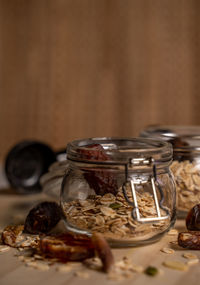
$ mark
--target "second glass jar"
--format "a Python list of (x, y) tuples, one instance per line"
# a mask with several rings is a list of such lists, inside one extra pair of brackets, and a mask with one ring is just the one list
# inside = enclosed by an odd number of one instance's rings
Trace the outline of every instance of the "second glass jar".
[(145, 130), (141, 132), (141, 136), (144, 137), (158, 138), (171, 143), (173, 147), (173, 161), (170, 167), (175, 179), (177, 195), (177, 203), (178, 217), (183, 218), (186, 216), (188, 211), (195, 205), (199, 203), (200, 199), (200, 126), (166, 126), (158, 125), (156, 126), (148, 126)]

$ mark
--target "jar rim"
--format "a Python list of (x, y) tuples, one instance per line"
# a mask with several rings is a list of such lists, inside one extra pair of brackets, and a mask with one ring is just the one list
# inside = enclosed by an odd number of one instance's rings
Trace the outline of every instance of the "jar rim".
[(145, 128), (140, 134), (141, 137), (149, 138), (150, 137), (156, 139), (161, 139), (168, 142), (172, 143), (174, 152), (181, 152), (185, 153), (190, 152), (199, 153), (200, 151), (200, 126), (196, 126), (192, 125), (190, 126), (176, 125), (150, 125)]
[(86, 162), (88, 163), (93, 162), (100, 163), (101, 161), (91, 158), (92, 159), (85, 158), (81, 155), (81, 151), (94, 151), (91, 149), (91, 145), (98, 144), (102, 146), (109, 158), (109, 159), (105, 161), (101, 160), (105, 164), (127, 164), (130, 159), (147, 158), (151, 158), (156, 164), (160, 164), (164, 163), (171, 162), (173, 152), (171, 144), (160, 139), (144, 138), (135, 137), (131, 138), (125, 137), (99, 137), (95, 138), (90, 138), (78, 140), (75, 140), (67, 144), (67, 159), (74, 161)]

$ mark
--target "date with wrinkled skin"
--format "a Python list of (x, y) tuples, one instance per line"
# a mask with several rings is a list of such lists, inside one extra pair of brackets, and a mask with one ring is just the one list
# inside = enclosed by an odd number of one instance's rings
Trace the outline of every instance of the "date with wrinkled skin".
[(193, 231), (200, 231), (200, 204), (195, 205), (190, 211), (189, 211), (187, 216), (186, 219), (186, 226), (188, 230)]
[[(116, 194), (118, 190), (117, 180), (115, 175), (111, 172), (106, 170), (98, 170), (90, 168), (84, 171), (84, 176), (90, 187), (94, 190), (97, 195), (104, 195), (105, 193), (109, 193)], [(86, 146), (88, 147), (81, 149), (80, 147), (79, 152), (81, 154), (82, 159), (101, 161), (106, 161), (110, 160), (110, 158), (105, 151), (103, 147), (99, 144), (93, 144)]]
[(89, 240), (74, 238), (66, 233), (66, 234), (51, 236), (42, 237), (40, 241), (40, 249), (41, 253), (48, 257), (52, 258), (56, 258), (64, 262), (69, 261), (81, 261), (94, 256), (94, 250), (93, 246)]
[(95, 256), (95, 253), (101, 259), (102, 265), (102, 270), (105, 272), (109, 272), (112, 268), (114, 264), (114, 258), (111, 251), (110, 247), (105, 239), (102, 234), (98, 233), (93, 233), (92, 237), (88, 237), (83, 235), (77, 235), (68, 233), (64, 233), (60, 235), (53, 235), (49, 236), (41, 237), (40, 242), (40, 252), (44, 255), (51, 258), (56, 258), (64, 262), (69, 261), (81, 261)]
[(196, 231), (191, 231), (189, 232), (185, 232), (179, 233), (178, 238), (178, 243), (181, 247), (193, 250), (200, 250), (200, 232)]
[(42, 233), (47, 233), (56, 226), (56, 224), (60, 221), (62, 214), (60, 207), (57, 203), (53, 202), (42, 202), (33, 208), (29, 213), (26, 218), (24, 228), (24, 232), (27, 233), (35, 234)]

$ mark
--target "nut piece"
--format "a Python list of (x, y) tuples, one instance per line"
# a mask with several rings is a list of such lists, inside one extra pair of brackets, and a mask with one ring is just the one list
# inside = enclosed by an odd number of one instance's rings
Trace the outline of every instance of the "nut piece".
[(165, 261), (163, 264), (164, 266), (169, 268), (182, 271), (186, 271), (188, 270), (188, 266), (184, 263), (177, 261)]
[(178, 238), (178, 243), (181, 247), (195, 250), (199, 250), (200, 248), (200, 232), (181, 232), (183, 233), (179, 233)]
[(23, 232), (24, 226), (22, 225), (18, 225), (20, 226), (8, 226), (3, 230), (2, 235), (2, 241), (6, 244), (12, 247), (17, 247), (18, 243), (22, 241), (24, 238), (22, 234)]
[(103, 265), (103, 271), (106, 272), (110, 272), (113, 267), (114, 263), (114, 258), (111, 251), (110, 247), (105, 239), (102, 234), (98, 233), (93, 233), (92, 237), (92, 241), (94, 245), (94, 247), (96, 251), (98, 256), (101, 260)]
[(146, 272), (144, 273), (150, 276), (154, 276), (157, 275), (159, 271), (158, 270), (156, 267), (150, 266), (146, 268), (144, 272)]

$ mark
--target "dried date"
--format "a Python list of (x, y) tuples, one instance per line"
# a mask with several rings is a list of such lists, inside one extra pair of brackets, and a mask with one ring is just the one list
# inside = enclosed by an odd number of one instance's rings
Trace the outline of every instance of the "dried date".
[(46, 233), (50, 231), (57, 224), (61, 218), (62, 213), (60, 208), (58, 204), (54, 202), (42, 202), (32, 209), (29, 213), (26, 219), (24, 227), (24, 232), (34, 234), (42, 233)]
[(192, 232), (185, 232), (179, 233), (178, 238), (178, 243), (181, 247), (193, 250), (199, 250), (200, 248), (200, 232), (192, 231), (194, 232), (190, 231)]
[[(103, 195), (106, 193), (111, 193), (116, 194), (118, 190), (117, 180), (114, 174), (109, 171), (106, 170), (88, 169), (84, 171), (84, 176), (88, 183), (90, 187), (90, 188), (94, 189), (95, 193), (98, 195)], [(106, 161), (110, 160), (110, 158), (106, 153), (103, 147), (99, 144), (93, 144), (88, 146), (87, 147), (87, 148), (80, 149), (79, 152), (84, 159), (102, 161)]]
[(187, 216), (186, 219), (186, 226), (188, 230), (193, 231), (200, 231), (200, 204), (195, 205), (190, 211), (189, 211)]
[(53, 258), (57, 258), (64, 262), (69, 261), (81, 261), (87, 258), (93, 257), (94, 255), (94, 248), (90, 241), (86, 239), (86, 240), (82, 239), (74, 238), (69, 234), (61, 234), (63, 235), (53, 236), (48, 236), (41, 238), (40, 243), (40, 249), (41, 253), (48, 257)]

